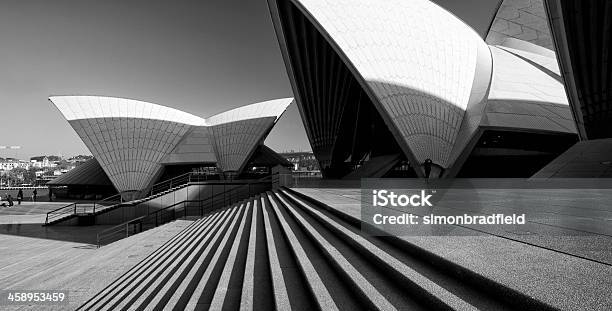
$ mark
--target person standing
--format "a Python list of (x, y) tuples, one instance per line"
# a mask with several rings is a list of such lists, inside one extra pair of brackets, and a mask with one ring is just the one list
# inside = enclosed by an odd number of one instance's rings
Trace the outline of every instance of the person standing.
[(33, 202), (36, 202), (37, 198), (37, 189), (34, 189), (33, 192), (32, 199), (33, 197)]
[(17, 196), (18, 205), (21, 205), (21, 201), (23, 200), (23, 193), (22, 189), (19, 189)]
[(11, 207), (13, 206), (13, 199), (11, 195), (10, 194), (7, 196), (8, 206)]
[(425, 178), (429, 178), (430, 177), (433, 161), (429, 158), (425, 160), (423, 165), (424, 167), (425, 174)]

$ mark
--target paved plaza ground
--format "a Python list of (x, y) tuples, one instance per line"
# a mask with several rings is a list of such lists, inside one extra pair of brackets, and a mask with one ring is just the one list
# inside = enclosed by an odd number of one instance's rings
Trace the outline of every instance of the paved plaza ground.
[[(508, 288), (521, 292), (560, 309), (594, 309), (605, 310), (612, 302), (609, 290), (612, 286), (612, 208), (606, 195), (591, 193), (584, 195), (591, 200), (589, 204), (576, 204), (575, 194), (556, 192), (551, 190), (516, 193), (485, 190), (479, 196), (479, 204), (462, 202), (460, 198), (453, 198), (454, 206), (439, 206), (433, 211), (438, 214), (467, 213), (527, 213), (528, 220), (521, 230), (508, 230), (495, 226), (454, 226), (432, 235), (417, 234), (399, 237), (418, 250), (423, 250), (452, 263), (475, 272)], [(43, 227), (45, 213), (67, 203), (36, 203), (26, 202), (19, 206), (0, 208), (0, 283), (4, 289), (61, 289), (70, 291), (70, 310), (75, 308), (162, 245), (191, 222), (179, 220), (97, 249), (94, 245), (96, 233), (105, 227), (101, 226), (78, 227), (64, 226)], [(357, 188), (293, 188), (298, 192), (314, 199), (355, 219), (361, 219), (361, 190)], [(33, 306), (19, 306), (9, 310), (39, 310)]]
[(99, 249), (94, 245), (96, 233), (107, 226), (90, 226), (86, 227), (70, 226), (58, 226), (42, 227), (47, 211), (66, 205), (68, 203), (36, 203), (26, 202), (10, 208), (0, 208), (0, 289), (61, 290), (68, 290), (70, 305), (52, 308), (45, 306), (16, 306), (10, 307), (2, 306), (3, 310), (73, 310), (160, 246), (189, 224), (192, 221), (179, 220), (130, 237)]

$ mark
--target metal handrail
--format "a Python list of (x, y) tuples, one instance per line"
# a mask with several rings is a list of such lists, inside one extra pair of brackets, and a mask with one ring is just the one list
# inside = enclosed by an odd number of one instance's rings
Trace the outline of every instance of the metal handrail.
[(129, 236), (129, 225), (139, 221), (146, 218), (150, 215), (143, 215), (145, 216), (138, 217), (120, 224), (104, 230), (97, 233), (97, 247), (99, 248), (101, 245), (101, 241), (103, 241), (105, 237), (106, 237), (119, 233), (118, 228), (122, 228), (125, 227), (126, 231), (126, 237)]
[[(134, 224), (139, 224), (140, 232), (143, 232), (142, 227), (144, 220), (153, 216), (155, 219), (155, 223), (154, 228), (164, 223), (163, 218), (158, 216), (171, 210), (173, 217), (168, 222), (176, 219), (176, 206), (182, 205), (185, 217), (187, 214), (185, 203), (197, 203), (201, 217), (204, 213), (204, 207), (208, 203), (212, 209), (214, 206), (215, 200), (223, 199), (223, 202), (227, 201), (227, 194), (241, 190), (248, 186), (249, 191), (248, 196), (251, 197), (251, 186), (255, 184), (260, 184), (274, 181), (273, 177), (279, 173), (275, 173), (275, 174), (264, 177), (253, 182), (243, 184), (237, 187), (226, 190), (217, 194), (213, 193), (207, 198), (200, 200), (184, 200), (154, 211), (143, 216), (137, 217), (101, 231), (97, 235), (97, 247), (100, 247), (102, 242), (106, 237), (113, 236), (122, 232), (125, 230), (125, 237), (129, 237), (129, 225)], [(238, 201), (232, 201), (232, 197), (230, 194), (229, 201), (229, 205)], [(157, 221), (159, 217), (161, 221)]]
[[(122, 201), (120, 203), (109, 205), (103, 205), (98, 202), (94, 204), (93, 210), (93, 214), (102, 210), (110, 210), (118, 207), (125, 206), (136, 206), (143, 203), (156, 199), (161, 192), (156, 192), (158, 193), (151, 194), (147, 197), (131, 201), (126, 202)], [(196, 182), (200, 180), (193, 181), (191, 177), (187, 183), (182, 183), (179, 185), (175, 185), (175, 187), (181, 187), (188, 186), (191, 181)], [(102, 209), (100, 209), (98, 205), (105, 207)], [(192, 174), (191, 172), (187, 174)], [(117, 194), (120, 195), (122, 194)]]
[(101, 206), (103, 202), (113, 201), (117, 201), (114, 199), (118, 198), (120, 202), (123, 202), (122, 195), (121, 197), (121, 193), (119, 193), (105, 198), (95, 202), (93, 203)]
[[(167, 190), (170, 190), (177, 187), (187, 185), (192, 181), (197, 182), (202, 181), (202, 176), (205, 176), (204, 181), (208, 180), (207, 175), (195, 172), (189, 172), (155, 184), (151, 188), (150, 194), (148, 197), (138, 200), (135, 204), (123, 201), (120, 193), (103, 199), (99, 201), (94, 202), (91, 211), (92, 215), (99, 211), (100, 206), (104, 207), (104, 210), (118, 207), (124, 204), (134, 205), (142, 203), (150, 200), (156, 198), (155, 195)], [(77, 203), (75, 202), (51, 211), (47, 213), (45, 223), (46, 226), (51, 221), (55, 220), (66, 215), (77, 215)], [(102, 204), (102, 202), (108, 201), (119, 196), (120, 202), (116, 204), (106, 205)], [(161, 188), (159, 187), (164, 184), (169, 184), (168, 188)], [(88, 210), (84, 207), (82, 210), (84, 214)], [(69, 210), (74, 211), (71, 213), (65, 212)], [(158, 187), (154, 194), (155, 187)], [(58, 212), (65, 209), (66, 211)], [(79, 204), (84, 205), (84, 202)]]
[(49, 223), (49, 221), (52, 221), (58, 218), (62, 215), (68, 214), (71, 212), (66, 212), (66, 210), (70, 209), (71, 211), (76, 209), (76, 203), (71, 203), (69, 204), (61, 207), (54, 210), (48, 212), (46, 216), (45, 225)]
[[(105, 206), (103, 207), (111, 206), (123, 203), (123, 199), (121, 193), (119, 193), (103, 199), (99, 201), (94, 202), (93, 205), (93, 214), (95, 214), (98, 206)], [(112, 204), (108, 205), (102, 204), (105, 202), (109, 202), (113, 201), (113, 203), (117, 197), (119, 202), (119, 203)]]
[[(151, 186), (150, 195), (153, 195), (157, 193), (162, 192), (166, 190), (171, 189), (173, 185), (181, 185), (189, 182), (192, 172), (187, 172), (189, 173), (182, 174), (178, 176), (176, 176), (170, 179), (159, 182)], [(187, 181), (185, 182), (178, 182), (179, 180), (183, 181)], [(165, 186), (168, 185), (167, 187)]]
[(154, 184), (149, 192), (149, 197), (159, 193), (193, 182), (208, 181), (209, 179), (207, 174), (203, 174), (198, 172), (190, 172), (183, 174), (161, 182)]
[[(79, 203), (75, 202), (69, 204), (48, 212), (46, 216), (45, 225), (46, 225), (51, 221), (55, 220), (63, 216), (68, 214), (72, 215), (77, 213)], [(112, 199), (115, 197), (120, 196), (120, 193), (115, 195), (111, 196), (95, 202), (93, 204), (93, 214), (96, 210), (96, 205), (103, 205), (99, 203)], [(80, 203), (80, 205), (90, 204), (92, 203)], [(81, 210), (85, 211), (86, 207)]]

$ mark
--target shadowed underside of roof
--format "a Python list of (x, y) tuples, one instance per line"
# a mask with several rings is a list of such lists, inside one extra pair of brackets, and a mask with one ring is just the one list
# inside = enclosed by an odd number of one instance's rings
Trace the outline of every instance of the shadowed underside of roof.
[(72, 170), (64, 174), (49, 182), (48, 185), (61, 186), (78, 185), (82, 186), (86, 185), (93, 186), (112, 186), (112, 183), (96, 159), (94, 158), (87, 161), (76, 167)]
[(612, 1), (604, 0), (575, 1), (561, 0), (548, 0), (546, 3), (551, 22), (561, 70), (579, 133), (582, 139), (600, 139), (612, 137), (612, 73), (612, 55), (611, 51), (612, 43)]

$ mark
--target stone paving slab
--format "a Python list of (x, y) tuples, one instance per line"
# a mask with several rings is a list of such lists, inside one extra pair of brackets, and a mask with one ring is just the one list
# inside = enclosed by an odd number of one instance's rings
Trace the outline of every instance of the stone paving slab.
[[(38, 305), (2, 306), (1, 310), (73, 310), (142, 260), (179, 232), (193, 222), (188, 220), (178, 220), (127, 238), (105, 246), (98, 249), (92, 244), (8, 235), (0, 235), (0, 289), (66, 290), (70, 292), (70, 304), (66, 306), (42, 306)], [(80, 227), (73, 227), (75, 235)]]

